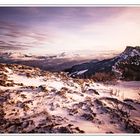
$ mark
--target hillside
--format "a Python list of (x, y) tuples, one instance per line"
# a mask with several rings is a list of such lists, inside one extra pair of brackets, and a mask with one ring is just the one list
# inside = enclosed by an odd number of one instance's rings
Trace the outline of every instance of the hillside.
[(10, 64), (0, 64), (0, 129), (0, 133), (140, 133), (140, 104), (139, 95), (137, 89), (133, 94), (134, 96), (132, 98), (131, 94), (123, 95), (121, 91), (116, 90), (112, 87), (98, 83), (88, 79), (83, 80), (81, 79), (74, 79), (68, 76), (64, 72), (56, 73), (46, 72), (39, 69), (22, 65)]

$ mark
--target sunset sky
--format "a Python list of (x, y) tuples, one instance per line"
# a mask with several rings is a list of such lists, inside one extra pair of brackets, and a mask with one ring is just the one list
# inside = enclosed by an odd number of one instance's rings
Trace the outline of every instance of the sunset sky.
[(12, 50), (10, 51), (20, 50), (38, 54), (55, 53), (66, 51), (97, 51), (112, 50), (121, 51), (125, 49), (125, 46), (129, 45), (136, 46), (140, 45), (140, 7), (15, 7), (0, 7), (0, 50)]

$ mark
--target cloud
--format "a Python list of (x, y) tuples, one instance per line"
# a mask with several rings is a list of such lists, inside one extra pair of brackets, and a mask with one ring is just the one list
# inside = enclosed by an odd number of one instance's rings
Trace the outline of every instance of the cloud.
[(48, 35), (45, 33), (41, 33), (43, 32), (38, 31), (34, 28), (28, 27), (21, 25), (19, 25), (15, 23), (11, 23), (3, 21), (0, 21), (0, 42), (1, 48), (5, 49), (9, 48), (8, 49), (12, 48), (10, 49), (17, 49), (15, 48), (20, 49), (18, 48), (23, 49), (25, 49), (25, 47), (27, 48), (35, 45), (34, 42), (36, 42), (36, 44), (42, 44), (42, 43), (47, 41), (48, 39)]
[[(111, 16), (106, 16), (102, 19), (94, 22), (92, 18), (93, 13), (90, 11), (88, 11), (90, 15), (92, 20), (89, 22), (85, 24), (84, 21), (80, 24), (78, 24), (79, 27), (75, 29), (76, 28), (73, 29), (69, 28), (69, 26), (65, 28), (55, 29), (56, 33), (55, 32), (54, 44), (51, 44), (51, 49), (46, 49), (52, 52), (55, 51), (55, 52), (64, 51), (86, 50), (90, 50), (93, 51), (93, 56), (95, 50), (111, 50), (122, 51), (128, 45), (130, 45), (135, 46), (140, 44), (139, 35), (140, 37), (140, 31), (139, 33), (140, 25), (140, 8), (122, 8), (119, 12), (119, 8), (115, 10), (111, 10), (107, 9), (103, 8), (105, 9), (101, 12), (100, 10), (100, 13), (107, 15), (109, 14)], [(104, 15), (98, 14), (97, 15), (98, 17), (102, 16)], [(108, 11), (107, 14), (105, 13), (106, 9)], [(112, 13), (108, 13), (112, 11)], [(60, 26), (64, 26), (63, 24)]]
[[(15, 45), (8, 43), (4, 41), (0, 41), (0, 50), (21, 50), (21, 47), (20, 45)], [(25, 45), (24, 47), (22, 49), (25, 49)]]
[(123, 49), (127, 45), (139, 45), (140, 43), (139, 39), (140, 33), (139, 34), (140, 22), (140, 8), (128, 7), (62, 7), (19, 7), (17, 8), (8, 8), (4, 10), (0, 9), (0, 14), (1, 18), (0, 25), (0, 41), (5, 41), (0, 44), (2, 47), (2, 45), (9, 49), (10, 47), (16, 49), (16, 48), (27, 49), (30, 51), (35, 50), (39, 50), (36, 52), (40, 52), (44, 53), (48, 51), (53, 52), (65, 51), (76, 50), (94, 50), (98, 49), (102, 50), (115, 49)]

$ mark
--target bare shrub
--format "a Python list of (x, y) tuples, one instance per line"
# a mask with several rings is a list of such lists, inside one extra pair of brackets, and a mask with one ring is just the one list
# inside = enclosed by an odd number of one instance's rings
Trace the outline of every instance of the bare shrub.
[(116, 78), (114, 74), (113, 73), (109, 73), (108, 71), (108, 73), (104, 72), (97, 72), (96, 74), (95, 72), (95, 76), (94, 74), (91, 79), (92, 79), (97, 82), (101, 82), (112, 81), (116, 81)]
[(61, 96), (65, 98), (66, 98), (66, 93), (68, 92), (68, 88), (64, 87), (63, 87), (59, 90), (61, 91), (56, 92), (56, 94)]
[(120, 95), (120, 90), (116, 89), (116, 90), (111, 89), (110, 92), (111, 97), (114, 96), (119, 97)]
[(103, 100), (107, 100), (108, 104), (109, 104), (113, 107), (108, 107), (105, 106), (103, 107), (108, 108), (107, 112), (111, 115), (112, 119), (115, 118), (119, 121), (120, 124), (123, 124), (125, 130), (127, 130), (129, 132), (136, 133), (140, 133), (140, 125), (139, 127), (136, 123), (135, 125), (135, 122), (131, 120), (130, 115), (131, 117), (131, 110), (137, 110), (131, 105), (126, 103), (114, 98), (106, 97), (104, 97), (101, 99), (99, 100), (105, 99)]
[(26, 75), (28, 78), (32, 78), (32, 74), (30, 73), (26, 73)]

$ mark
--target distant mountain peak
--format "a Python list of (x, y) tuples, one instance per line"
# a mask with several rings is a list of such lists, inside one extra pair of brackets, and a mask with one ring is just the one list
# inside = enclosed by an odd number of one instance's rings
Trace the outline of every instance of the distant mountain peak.
[(140, 49), (140, 46), (134, 46), (136, 47), (130, 46), (126, 46), (126, 49)]
[(116, 56), (122, 59), (120, 60), (124, 59), (127, 59), (129, 57), (140, 56), (140, 46), (133, 47), (131, 46), (126, 46), (126, 49), (118, 56)]
[(125, 48), (124, 52), (129, 52), (135, 50), (140, 51), (140, 46), (134, 46), (136, 47), (130, 46), (126, 46), (126, 50)]

